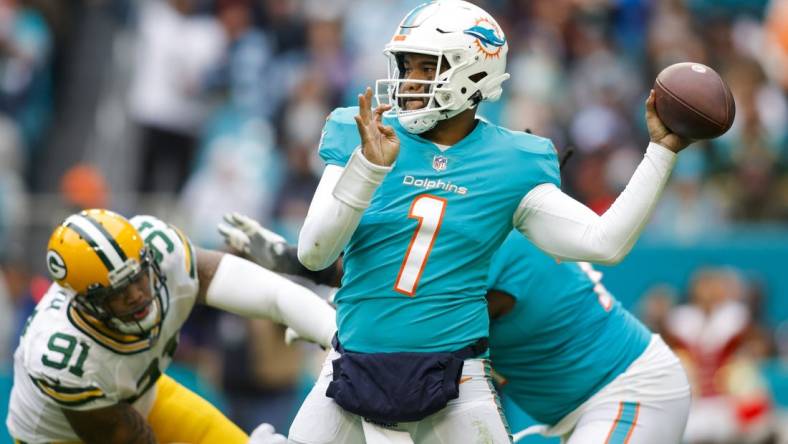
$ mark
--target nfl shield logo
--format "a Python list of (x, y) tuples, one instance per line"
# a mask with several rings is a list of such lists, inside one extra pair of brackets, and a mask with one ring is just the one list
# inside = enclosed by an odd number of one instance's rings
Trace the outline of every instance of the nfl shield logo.
[(443, 171), (447, 168), (447, 164), (448, 160), (447, 157), (440, 155), (436, 155), (433, 157), (432, 168), (438, 172)]

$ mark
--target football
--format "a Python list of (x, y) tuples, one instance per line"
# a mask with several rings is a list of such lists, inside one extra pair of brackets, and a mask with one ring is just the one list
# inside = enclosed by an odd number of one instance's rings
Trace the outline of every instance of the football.
[(712, 68), (698, 63), (686, 62), (674, 64), (662, 70), (657, 77), (654, 85), (657, 114), (666, 126), (675, 134), (694, 139), (708, 139), (717, 137), (725, 133), (732, 125), (735, 115), (735, 103), (729, 87)]

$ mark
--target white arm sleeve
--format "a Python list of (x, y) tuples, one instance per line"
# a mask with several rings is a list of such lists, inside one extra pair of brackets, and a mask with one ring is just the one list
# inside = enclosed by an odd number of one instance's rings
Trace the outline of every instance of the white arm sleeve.
[(266, 318), (293, 328), (303, 338), (325, 346), (329, 346), (336, 329), (335, 311), (323, 300), (311, 291), (253, 263), (226, 253), (221, 260), (206, 293), (206, 303), (217, 308), (247, 317)]
[(375, 165), (365, 159), (357, 148), (344, 168), (329, 164), (324, 171), (312, 201), (298, 239), (298, 259), (309, 270), (320, 270), (329, 266), (337, 259), (356, 229), (364, 211), (368, 206), (375, 191), (391, 168)]
[(675, 153), (655, 143), (650, 143), (644, 158), (636, 170), (625, 189), (606, 212), (601, 217), (579, 202), (564, 193), (553, 184), (542, 184), (534, 188), (523, 199), (514, 215), (514, 225), (541, 249), (559, 259), (596, 262), (602, 264), (615, 264), (621, 261), (631, 249), (649, 218), (666, 183), (676, 159)]

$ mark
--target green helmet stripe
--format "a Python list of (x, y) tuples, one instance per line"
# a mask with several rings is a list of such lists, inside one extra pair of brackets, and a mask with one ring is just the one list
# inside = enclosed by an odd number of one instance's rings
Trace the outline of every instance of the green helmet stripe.
[(92, 217), (86, 216), (85, 218), (107, 239), (114, 250), (116, 251), (122, 262), (126, 263), (127, 257), (125, 253), (112, 235), (107, 231), (105, 227)]
[(108, 257), (103, 250), (96, 242), (83, 228), (76, 224), (71, 222), (67, 222), (65, 226), (73, 230), (84, 240), (85, 240), (97, 255), (110, 273), (115, 269), (112, 262)]

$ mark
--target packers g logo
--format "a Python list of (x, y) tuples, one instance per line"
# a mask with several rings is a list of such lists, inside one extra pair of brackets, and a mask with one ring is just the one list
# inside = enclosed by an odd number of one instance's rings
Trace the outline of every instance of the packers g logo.
[(476, 38), (474, 42), (479, 52), (485, 54), (485, 59), (490, 58), (499, 58), (502, 47), (506, 44), (506, 41), (497, 25), (486, 18), (478, 18), (474, 26), (464, 31), (465, 34), (472, 36)]
[(53, 250), (49, 250), (46, 257), (47, 259), (47, 268), (51, 276), (56, 280), (62, 280), (67, 274), (67, 270), (65, 262), (62, 258), (57, 252)]

